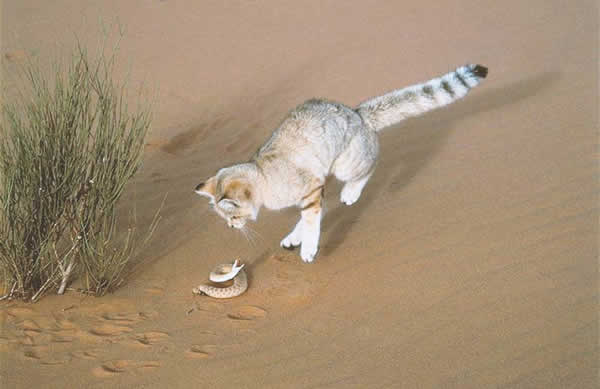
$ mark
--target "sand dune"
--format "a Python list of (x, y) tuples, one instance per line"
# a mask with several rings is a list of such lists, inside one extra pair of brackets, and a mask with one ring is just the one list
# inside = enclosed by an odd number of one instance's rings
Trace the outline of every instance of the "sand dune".
[[(8, 302), (0, 306), (0, 381), (2, 387), (161, 388), (402, 388), (592, 388), (598, 385), (598, 204), (597, 145), (598, 115), (598, 10), (595, 1), (532, 1), (382, 2), (258, 1), (236, 2), (165, 0), (83, 2), (72, 0), (45, 2), (5, 2), (2, 12), (2, 56), (5, 86), (11, 91), (12, 72), (29, 56), (45, 57), (73, 44), (73, 31), (92, 47), (99, 42), (100, 23), (118, 19), (127, 31), (122, 44), (133, 85), (144, 81), (156, 90), (155, 119), (142, 169), (125, 196), (124, 206), (137, 204), (140, 223), (148, 222), (167, 193), (162, 222), (133, 278), (113, 295), (95, 299), (71, 292), (62, 297), (48, 296), (36, 305)], [(381, 161), (361, 200), (350, 208), (339, 204), (339, 184), (328, 182), (320, 255), (312, 265), (302, 264), (297, 253), (281, 250), (277, 243), (294, 225), (298, 211), (262, 212), (251, 242), (229, 229), (192, 190), (196, 184), (224, 165), (247, 159), (292, 107), (310, 97), (323, 96), (349, 104), (442, 74), (469, 61), (488, 65), (490, 76), (463, 101), (381, 132)], [(250, 287), (244, 295), (225, 302), (191, 294), (216, 263), (240, 257), (247, 265)]]

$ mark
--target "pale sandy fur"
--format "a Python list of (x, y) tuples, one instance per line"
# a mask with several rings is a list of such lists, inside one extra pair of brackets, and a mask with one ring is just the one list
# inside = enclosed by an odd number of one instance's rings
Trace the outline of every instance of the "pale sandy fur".
[(320, 235), (320, 225), (322, 214), (322, 195), (326, 177), (330, 175), (345, 183), (340, 195), (341, 202), (350, 206), (358, 200), (364, 187), (374, 171), (379, 151), (378, 131), (406, 119), (446, 105), (463, 97), (487, 75), (487, 68), (479, 65), (464, 65), (451, 72), (423, 83), (404, 88), (367, 100), (355, 108), (324, 99), (311, 99), (293, 109), (249, 162), (220, 169), (216, 175), (195, 187), (197, 193), (208, 198), (217, 213), (226, 220), (230, 227), (243, 229), (247, 220), (255, 220), (261, 207), (276, 210), (293, 206), (300, 208), (301, 217), (293, 229), (280, 243), (282, 247), (290, 249), (300, 245), (300, 255), (303, 261), (312, 262), (317, 254)]

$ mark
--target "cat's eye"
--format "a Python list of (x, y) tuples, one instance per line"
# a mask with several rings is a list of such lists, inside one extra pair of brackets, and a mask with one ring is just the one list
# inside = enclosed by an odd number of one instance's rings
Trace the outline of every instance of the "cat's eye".
[(218, 203), (221, 208), (226, 209), (231, 209), (238, 208), (239, 206), (239, 204), (233, 200), (229, 199), (223, 199), (218, 202)]

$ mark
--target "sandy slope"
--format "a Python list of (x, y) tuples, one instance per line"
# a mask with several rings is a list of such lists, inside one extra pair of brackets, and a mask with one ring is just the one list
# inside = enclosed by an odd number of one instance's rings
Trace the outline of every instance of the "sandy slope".
[[(2, 11), (2, 60), (9, 73), (28, 55), (46, 56), (56, 50), (55, 41), (69, 48), (75, 30), (92, 46), (98, 41), (98, 21), (118, 17), (127, 30), (122, 49), (132, 59), (131, 79), (157, 85), (156, 117), (144, 168), (127, 195), (126, 204), (137, 202), (142, 221), (147, 221), (168, 191), (163, 223), (134, 278), (114, 295), (98, 299), (71, 293), (63, 297), (50, 296), (34, 306), (11, 302), (0, 307), (0, 384), (7, 388), (119, 387), (287, 388), (472, 387), (591, 388), (598, 384), (598, 321), (597, 30), (596, 2), (528, 1), (387, 2), (253, 1), (237, 2), (160, 0), (85, 2), (6, 1)], [(253, 245), (225, 226), (192, 191), (195, 185), (223, 165), (246, 159), (260, 145), (289, 108), (312, 96), (324, 96), (351, 104), (391, 89), (424, 80), (471, 61), (490, 66), (490, 77), (466, 99), (450, 107), (385, 131), (381, 136), (382, 156), (377, 171), (358, 204), (348, 208), (338, 204), (339, 185), (329, 184), (320, 255), (313, 265), (302, 264), (296, 254), (281, 250), (277, 244), (298, 217), (294, 211), (261, 213)], [(191, 288), (205, 280), (213, 264), (240, 256), (248, 265), (251, 288), (240, 298), (223, 302), (192, 296)]]

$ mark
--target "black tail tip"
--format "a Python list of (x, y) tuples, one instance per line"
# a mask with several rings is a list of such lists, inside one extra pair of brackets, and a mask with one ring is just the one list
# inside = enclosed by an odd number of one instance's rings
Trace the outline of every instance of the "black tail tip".
[(488, 73), (488, 68), (484, 66), (477, 64), (476, 66), (475, 64), (472, 70), (472, 71), (474, 75), (480, 78), (486, 78), (486, 77)]

